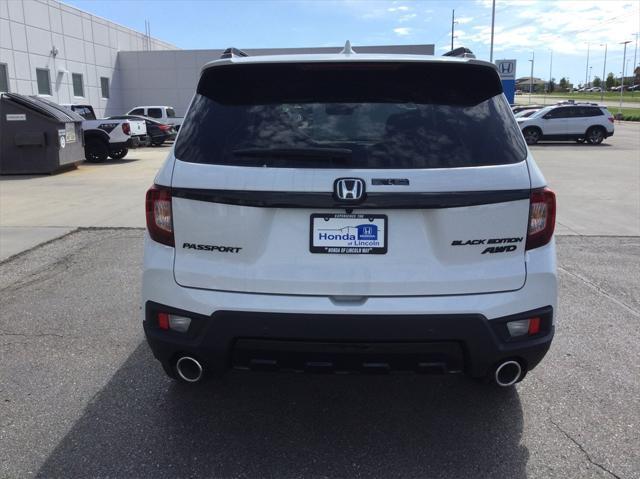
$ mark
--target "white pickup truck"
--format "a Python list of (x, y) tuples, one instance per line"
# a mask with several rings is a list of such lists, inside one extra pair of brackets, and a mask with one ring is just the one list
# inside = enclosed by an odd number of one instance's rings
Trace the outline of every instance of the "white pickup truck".
[(164, 123), (171, 125), (178, 131), (184, 119), (185, 118), (176, 116), (174, 108), (170, 106), (137, 106), (127, 113), (129, 115), (135, 115), (144, 116), (155, 119)]
[(83, 125), (85, 144), (85, 156), (87, 161), (102, 162), (109, 157), (115, 160), (124, 158), (127, 154), (129, 149), (144, 146), (147, 142), (146, 122), (142, 120), (127, 120), (97, 119), (94, 111), (91, 105), (81, 104), (63, 104), (63, 106), (79, 114), (84, 118)]

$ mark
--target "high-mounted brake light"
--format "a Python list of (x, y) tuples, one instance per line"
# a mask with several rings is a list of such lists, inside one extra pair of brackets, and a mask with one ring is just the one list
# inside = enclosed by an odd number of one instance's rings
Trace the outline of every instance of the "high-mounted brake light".
[(147, 229), (151, 238), (155, 241), (170, 246), (174, 246), (174, 240), (172, 214), (171, 188), (157, 185), (153, 185), (147, 192), (146, 197), (146, 217)]
[(530, 206), (529, 221), (526, 248), (528, 250), (543, 246), (550, 242), (555, 228), (556, 204), (555, 194), (549, 188), (542, 188), (540, 189), (532, 190), (530, 198)]

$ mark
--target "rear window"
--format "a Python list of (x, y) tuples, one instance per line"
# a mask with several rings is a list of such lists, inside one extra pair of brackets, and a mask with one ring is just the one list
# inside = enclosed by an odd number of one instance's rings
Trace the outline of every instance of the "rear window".
[(526, 155), (526, 146), (506, 100), (497, 73), (481, 64), (413, 63), (319, 63), (230, 65), (210, 68), (203, 73), (193, 102), (182, 127), (175, 149), (177, 159), (188, 162), (243, 166), (314, 168), (446, 168), (507, 164), (523, 161)]

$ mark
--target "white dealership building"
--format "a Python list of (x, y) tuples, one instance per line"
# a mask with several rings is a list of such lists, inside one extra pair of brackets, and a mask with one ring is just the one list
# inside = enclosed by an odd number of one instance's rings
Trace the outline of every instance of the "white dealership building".
[[(76, 103), (91, 104), (99, 115), (122, 114), (137, 105), (173, 105), (178, 115), (184, 114), (193, 93), (202, 65), (221, 56), (223, 49), (195, 50), (182, 50), (173, 45), (54, 0), (0, 0), (0, 92), (8, 91), (28, 95), (41, 95), (59, 103)], [(357, 52), (390, 52), (434, 55), (434, 45), (353, 46)], [(343, 46), (334, 47), (271, 49), (242, 49), (250, 55), (260, 55), (284, 53), (326, 53), (339, 52)], [(244, 45), (233, 45), (240, 48)]]

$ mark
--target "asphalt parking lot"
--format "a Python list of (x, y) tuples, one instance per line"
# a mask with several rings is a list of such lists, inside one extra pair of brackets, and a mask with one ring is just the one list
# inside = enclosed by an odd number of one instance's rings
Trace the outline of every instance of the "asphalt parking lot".
[(130, 161), (81, 166), (78, 170), (51, 177), (4, 177), (0, 181), (0, 258), (0, 299), (0, 478), (27, 477), (475, 477), (640, 478), (640, 199), (640, 126), (621, 124), (606, 145), (595, 147), (566, 143), (541, 144), (531, 149), (559, 200), (558, 231), (560, 298), (556, 338), (545, 361), (514, 389), (504, 390), (479, 385), (460, 376), (323, 376), (233, 373), (220, 382), (188, 388), (168, 380), (144, 343), (140, 322), (140, 287), (144, 193), (168, 149), (144, 149), (130, 155)]

